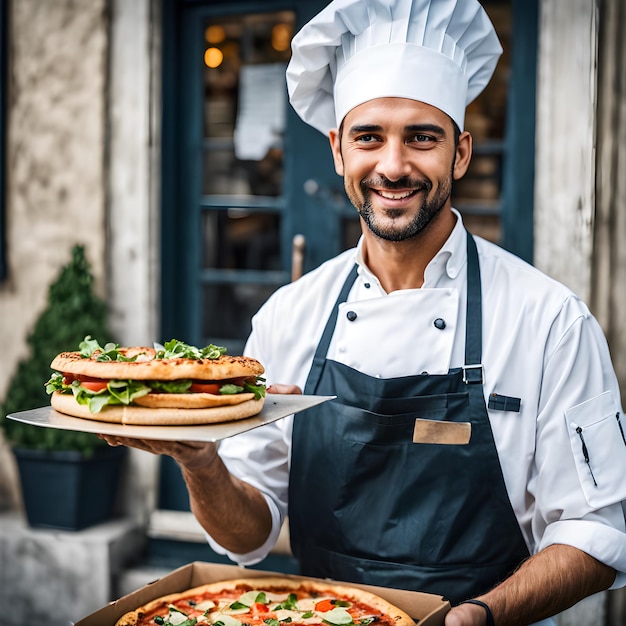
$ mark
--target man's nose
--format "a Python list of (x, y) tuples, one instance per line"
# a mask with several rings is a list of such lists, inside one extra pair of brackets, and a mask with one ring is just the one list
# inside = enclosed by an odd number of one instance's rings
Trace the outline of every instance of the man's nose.
[(407, 148), (404, 142), (396, 141), (388, 141), (381, 152), (378, 167), (378, 174), (383, 176), (391, 181), (395, 181), (411, 174), (411, 164), (408, 158)]

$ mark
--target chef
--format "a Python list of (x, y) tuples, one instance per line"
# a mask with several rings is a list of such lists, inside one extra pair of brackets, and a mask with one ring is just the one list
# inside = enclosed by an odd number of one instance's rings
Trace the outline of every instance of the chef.
[(583, 302), (571, 291), (510, 254), (466, 231), (459, 213), (451, 205), (451, 184), (465, 174), (471, 158), (472, 138), (464, 129), (464, 109), (488, 83), (502, 50), (492, 25), (477, 0), (334, 0), (295, 36), (287, 80), (292, 105), (304, 120), (328, 136), (337, 173), (344, 178), (346, 193), (359, 213), (363, 232), (359, 244), (274, 294), (255, 317), (246, 352), (264, 363), (271, 392), (334, 395), (337, 399), (223, 442), (217, 453), (215, 445), (122, 440), (125, 444), (173, 456), (180, 464), (190, 492), (193, 511), (215, 549), (243, 565), (259, 562), (274, 545), (285, 516), (289, 518), (292, 549), (306, 575), (444, 594), (453, 604), (445, 626), (555, 623), (549, 618), (590, 594), (626, 584), (626, 534), (622, 504), (626, 497), (626, 439), (618, 386), (603, 333)]

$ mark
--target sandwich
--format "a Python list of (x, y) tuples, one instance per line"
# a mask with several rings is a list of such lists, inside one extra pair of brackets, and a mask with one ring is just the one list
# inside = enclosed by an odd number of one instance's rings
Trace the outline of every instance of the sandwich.
[(244, 419), (260, 413), (264, 405), (265, 393), (264, 368), (260, 362), (250, 357), (226, 355), (226, 348), (213, 345), (199, 348), (174, 339), (164, 344), (153, 347), (122, 347), (111, 342), (102, 346), (88, 335), (80, 344), (78, 351), (60, 353), (52, 360), (51, 369), (56, 370), (46, 384), (46, 392), (51, 395), (51, 406), (59, 412), (76, 417), (126, 424), (165, 425), (204, 424)]

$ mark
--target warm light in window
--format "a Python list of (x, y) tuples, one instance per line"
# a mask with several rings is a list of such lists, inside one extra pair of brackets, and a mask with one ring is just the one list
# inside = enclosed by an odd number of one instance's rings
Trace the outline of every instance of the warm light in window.
[(272, 29), (271, 46), (277, 51), (285, 51), (289, 48), (292, 36), (292, 29), (288, 24), (280, 23), (275, 25)]
[(222, 64), (223, 60), (223, 55), (222, 51), (218, 48), (214, 47), (209, 47), (205, 52), (204, 57), (204, 61), (206, 65), (210, 68), (216, 68)]
[(205, 39), (208, 43), (212, 44), (216, 44), (224, 41), (225, 37), (225, 32), (224, 28), (220, 25), (211, 25), (206, 28), (205, 33)]

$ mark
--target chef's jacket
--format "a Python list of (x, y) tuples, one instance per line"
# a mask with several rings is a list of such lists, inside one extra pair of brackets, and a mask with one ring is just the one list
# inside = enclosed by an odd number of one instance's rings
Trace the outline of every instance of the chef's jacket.
[[(613, 588), (626, 585), (626, 531), (622, 502), (626, 500), (626, 420), (623, 416), (618, 385), (603, 332), (585, 304), (570, 290), (494, 244), (477, 237), (483, 300), (483, 373), (485, 401), (510, 501), (531, 555), (552, 544), (570, 544), (618, 570)], [(245, 352), (265, 364), (267, 382), (304, 386), (315, 350), (338, 293), (349, 271), (358, 263), (358, 276), (346, 303), (341, 306), (328, 357), (372, 376), (387, 378), (424, 373), (443, 374), (464, 364), (466, 273), (466, 234), (460, 215), (455, 211), (457, 223), (449, 238), (426, 268), (423, 288), (386, 293), (362, 260), (361, 243), (277, 291), (256, 315)], [(272, 516), (273, 530), (264, 545), (249, 554), (230, 554), (208, 537), (211, 547), (243, 565), (256, 563), (266, 556), (275, 543), (287, 509), (292, 416), (221, 442), (219, 453), (230, 471), (265, 494)], [(359, 323), (352, 323), (345, 317), (348, 310), (355, 312)]]

